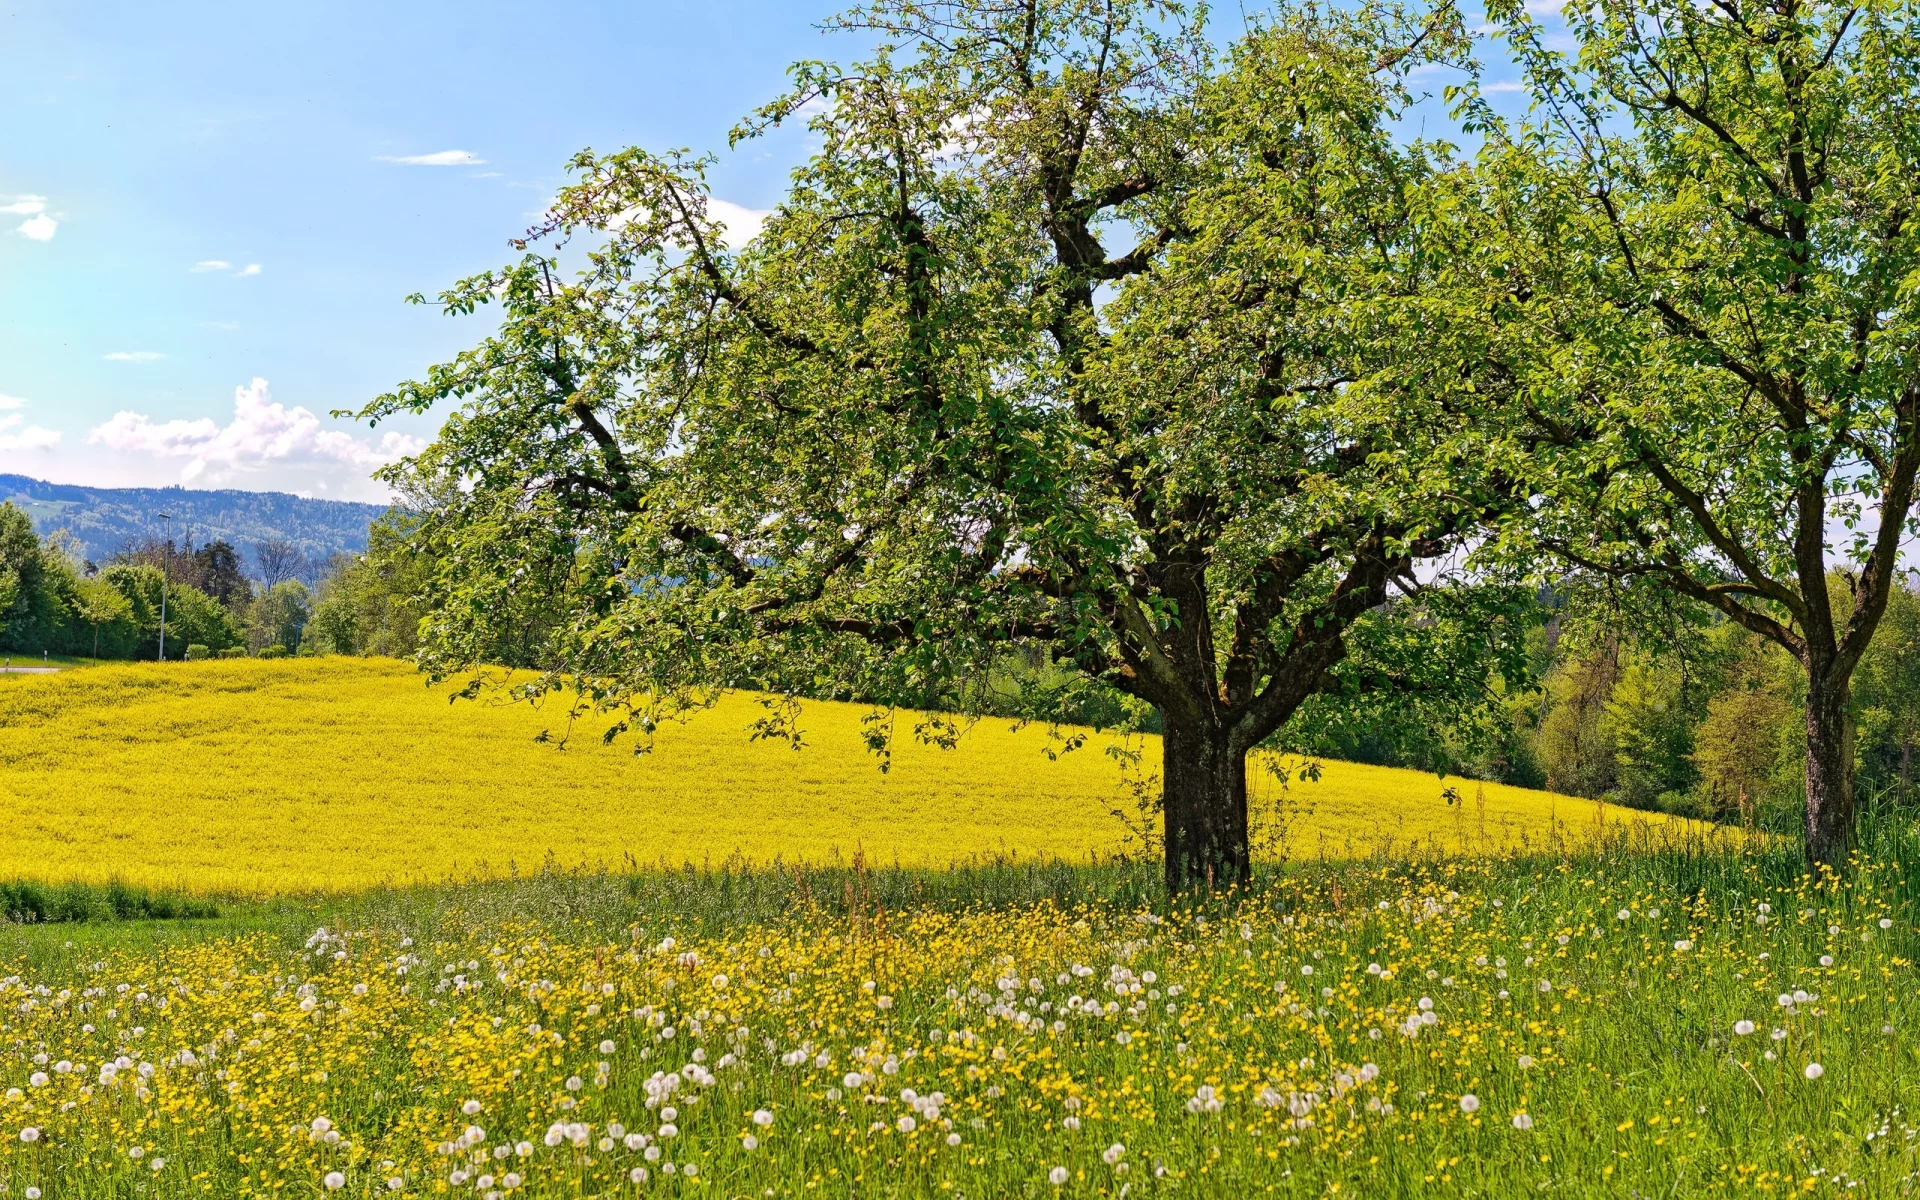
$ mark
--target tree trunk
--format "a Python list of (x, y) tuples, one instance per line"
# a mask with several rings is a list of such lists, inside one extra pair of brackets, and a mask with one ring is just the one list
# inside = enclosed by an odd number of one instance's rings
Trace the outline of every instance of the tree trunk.
[(1247, 881), (1250, 874), (1245, 752), (1233, 745), (1227, 731), (1207, 726), (1190, 726), (1164, 717), (1163, 780), (1166, 885), (1170, 894), (1196, 888), (1224, 887)]
[(1853, 732), (1847, 683), (1824, 677), (1823, 672), (1809, 670), (1806, 710), (1805, 814), (1805, 843), (1808, 862), (1843, 867), (1854, 844)]

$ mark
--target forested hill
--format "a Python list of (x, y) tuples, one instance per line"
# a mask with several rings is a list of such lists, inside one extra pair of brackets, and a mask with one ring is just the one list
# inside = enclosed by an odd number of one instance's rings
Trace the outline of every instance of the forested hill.
[(163, 534), (156, 513), (171, 513), (175, 538), (200, 544), (223, 538), (244, 551), (254, 543), (282, 538), (300, 547), (310, 561), (321, 562), (338, 550), (365, 550), (368, 524), (386, 510), (380, 505), (305, 498), (286, 493), (171, 488), (93, 488), (49, 483), (24, 476), (0, 474), (0, 501), (9, 500), (28, 511), (41, 535), (66, 528), (80, 541), (88, 558), (100, 562), (130, 543)]

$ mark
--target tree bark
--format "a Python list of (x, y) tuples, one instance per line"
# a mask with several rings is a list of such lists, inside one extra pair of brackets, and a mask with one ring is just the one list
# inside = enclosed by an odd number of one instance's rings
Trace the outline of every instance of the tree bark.
[(1805, 817), (1805, 847), (1809, 863), (1843, 868), (1854, 845), (1854, 790), (1853, 729), (1849, 708), (1850, 690), (1846, 680), (1834, 680), (1817, 667), (1809, 668), (1806, 706)]
[(1178, 721), (1163, 713), (1163, 788), (1166, 885), (1170, 894), (1196, 888), (1220, 888), (1246, 882), (1250, 876), (1245, 754), (1225, 729), (1204, 724)]

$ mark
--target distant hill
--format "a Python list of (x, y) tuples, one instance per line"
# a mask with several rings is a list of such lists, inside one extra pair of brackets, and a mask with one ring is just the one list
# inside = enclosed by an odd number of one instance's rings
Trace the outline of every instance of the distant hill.
[(130, 543), (161, 536), (163, 527), (155, 513), (171, 513), (176, 541), (190, 539), (197, 545), (224, 538), (248, 556), (254, 543), (281, 538), (298, 545), (312, 562), (322, 562), (337, 551), (364, 551), (369, 523), (387, 510), (381, 505), (303, 498), (288, 493), (170, 488), (96, 488), (54, 484), (19, 475), (0, 474), (0, 501), (10, 500), (27, 511), (42, 535), (66, 528), (81, 543), (87, 558), (99, 563)]

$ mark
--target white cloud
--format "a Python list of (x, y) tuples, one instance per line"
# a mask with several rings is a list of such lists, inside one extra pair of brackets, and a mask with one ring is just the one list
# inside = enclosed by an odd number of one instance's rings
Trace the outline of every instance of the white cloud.
[(735, 250), (742, 249), (758, 235), (770, 215), (770, 210), (753, 210), (712, 196), (708, 202), (708, 215), (725, 228), (724, 240), (729, 247)]
[(251, 263), (236, 273), (237, 277), (251, 277), (260, 275), (262, 272), (262, 268), (261, 264), (255, 263)]
[(323, 426), (319, 417), (304, 407), (289, 408), (271, 399), (267, 380), (255, 377), (249, 385), (236, 387), (233, 419), (223, 427), (210, 418), (156, 422), (147, 415), (124, 410), (90, 431), (88, 441), (118, 452), (189, 460), (181, 473), (181, 481), (225, 484), (247, 475), (270, 471), (281, 477), (290, 471), (351, 467), (362, 473), (423, 449), (425, 442), (405, 434), (389, 431), (377, 442)]
[(58, 221), (43, 213), (31, 217), (24, 221), (17, 227), (16, 232), (32, 240), (45, 242), (53, 239), (58, 227)]
[(1524, 81), (1516, 80), (1504, 80), (1483, 85), (1481, 91), (1486, 94), (1498, 94), (1521, 93), (1527, 91), (1527, 86)]
[[(771, 210), (754, 210), (710, 195), (707, 202), (707, 215), (723, 227), (722, 241), (729, 248), (736, 251), (743, 249), (758, 235), (771, 214)], [(638, 217), (645, 210), (635, 207), (618, 214), (608, 223), (609, 230), (618, 231)]]
[(144, 364), (158, 361), (167, 357), (163, 352), (144, 351), (120, 351), (108, 353), (102, 357), (107, 361), (127, 362)]
[(461, 166), (482, 165), (487, 161), (470, 152), (456, 148), (427, 154), (403, 156), (377, 155), (377, 161), (403, 165), (436, 166)]
[(232, 264), (225, 260), (201, 260), (188, 269), (192, 273), (203, 273), (217, 271), (223, 271), (231, 269)]
[(0, 204), (0, 215), (34, 216), (46, 212), (47, 202), (46, 197), (28, 194), (15, 196), (9, 199), (7, 203)]
[(36, 425), (24, 425), (24, 417), (17, 410), (25, 406), (26, 402), (23, 398), (0, 394), (0, 412), (9, 415), (0, 415), (0, 452), (41, 450), (50, 448), (58, 444), (62, 436), (60, 432)]

